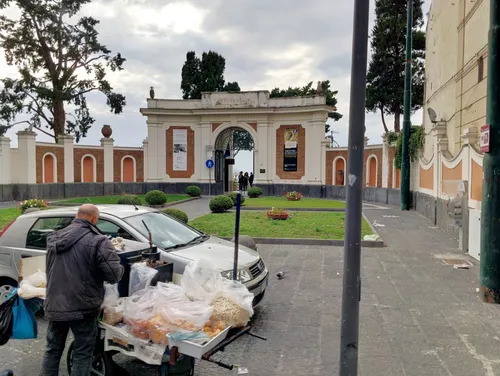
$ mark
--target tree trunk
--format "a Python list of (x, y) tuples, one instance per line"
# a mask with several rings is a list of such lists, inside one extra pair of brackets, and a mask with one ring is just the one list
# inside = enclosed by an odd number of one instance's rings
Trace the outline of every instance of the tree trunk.
[(380, 109), (381, 114), (381, 118), (385, 133), (388, 133), (389, 131), (386, 124), (384, 114), (384, 110), (382, 106)]
[(394, 131), (398, 133), (401, 131), (400, 119), (400, 115), (401, 115), (399, 110), (395, 112), (394, 117), (395, 115), (394, 124)]
[(54, 108), (54, 127), (53, 132), (54, 130), (54, 136), (57, 142), (58, 136), (66, 134), (65, 133), (65, 115), (64, 102), (61, 100), (55, 100), (53, 110)]

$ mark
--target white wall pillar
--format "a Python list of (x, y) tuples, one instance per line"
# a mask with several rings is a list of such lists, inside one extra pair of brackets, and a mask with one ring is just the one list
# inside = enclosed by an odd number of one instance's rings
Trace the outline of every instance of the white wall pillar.
[(148, 149), (149, 143), (147, 137), (144, 141), (143, 139), (143, 180), (146, 181), (146, 179), (148, 168)]
[[(254, 159), (255, 163), (254, 167), (254, 171), (256, 183), (268, 183), (270, 179), (270, 159), (268, 156), (268, 145), (271, 141), (268, 134), (270, 125), (269, 121), (259, 121), (257, 124), (257, 134), (259, 149), (254, 151)], [(266, 172), (261, 173), (260, 170), (264, 170)]]
[(389, 144), (386, 138), (387, 137), (383, 137), (382, 156), (382, 187), (384, 188), (388, 188), (389, 176), (389, 172), (391, 168), (392, 171), (392, 167), (389, 162)]
[[(326, 152), (327, 148), (330, 144), (330, 141), (326, 140), (325, 140), (321, 142), (321, 183), (322, 185), (326, 185), (326, 167), (327, 169), (326, 162)], [(330, 169), (333, 166), (329, 166)]]
[[(113, 148), (113, 144), (114, 140), (111, 138), (101, 138), (101, 145), (104, 151), (104, 182), (108, 183), (114, 181), (114, 163)], [(121, 169), (121, 166), (118, 167)]]
[(74, 183), (74, 137), (70, 135), (63, 135), (58, 137), (58, 144), (63, 145), (64, 159), (64, 183)]
[(325, 140), (325, 120), (311, 120), (306, 127), (306, 135), (305, 166), (305, 176), (308, 184), (315, 184), (313, 183), (321, 184), (321, 174), (322, 170), (321, 161), (321, 142)]
[[(209, 170), (205, 164), (208, 158), (212, 157), (213, 151), (207, 151), (207, 146), (210, 145), (214, 146), (215, 140), (212, 140), (211, 123), (209, 122), (199, 122), (198, 125), (198, 132), (195, 137), (197, 137), (195, 144), (199, 154), (202, 157), (195, 159), (197, 166), (200, 172), (198, 175), (201, 182), (209, 182)], [(213, 175), (214, 171), (212, 171), (212, 180), (215, 179)]]
[(31, 131), (20, 131), (17, 133), (18, 139), (19, 165), (19, 184), (36, 184), (36, 133)]
[(0, 184), (12, 184), (11, 168), (10, 147), (10, 138), (6, 137), (0, 137)]
[(160, 158), (166, 159), (166, 144), (161, 147), (160, 142), (160, 132), (162, 128), (161, 124), (156, 122), (147, 121), (148, 127), (148, 145), (147, 164), (148, 168), (145, 181), (159, 181), (163, 180), (160, 174)]

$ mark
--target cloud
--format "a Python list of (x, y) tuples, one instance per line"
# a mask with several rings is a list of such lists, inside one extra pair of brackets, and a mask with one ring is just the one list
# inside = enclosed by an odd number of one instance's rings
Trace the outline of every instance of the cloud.
[[(226, 59), (226, 70), (225, 77), (227, 81), (238, 81), (243, 90), (269, 90), (275, 87), (301, 86), (310, 81), (329, 79), (334, 89), (338, 91), (338, 110), (345, 115), (339, 122), (333, 124), (332, 128), (340, 133), (335, 136), (341, 145), (347, 145), (352, 35), (353, 1), (316, 0), (310, 3), (300, 0), (241, 0), (237, 1), (221, 0), (96, 0), (84, 7), (83, 14), (98, 18), (101, 22), (98, 26), (101, 42), (114, 52), (120, 52), (127, 60), (124, 71), (110, 74), (109, 78), (113, 87), (127, 96), (127, 106), (123, 114), (116, 116), (110, 113), (105, 105), (105, 97), (96, 94), (89, 97), (89, 102), (97, 121), (82, 143), (91, 144), (99, 143), (101, 124), (110, 124), (114, 130), (113, 134), (116, 144), (139, 146), (146, 135), (146, 120), (139, 112), (139, 108), (145, 105), (150, 86), (154, 86), (157, 98), (180, 98), (181, 69), (187, 52), (194, 49), (198, 54), (211, 49), (222, 54)], [(382, 127), (379, 114), (366, 114), (366, 133), (372, 142), (380, 142)], [(5, 61), (0, 58), (0, 71), (4, 74), (15, 75), (15, 69), (6, 66)], [(417, 113), (413, 119), (418, 124), (421, 119), (421, 113)], [(423, 10), (428, 11), (430, 0), (427, 0)], [(17, 128), (8, 132), (13, 139)], [(374, 1), (371, 8), (373, 24)]]

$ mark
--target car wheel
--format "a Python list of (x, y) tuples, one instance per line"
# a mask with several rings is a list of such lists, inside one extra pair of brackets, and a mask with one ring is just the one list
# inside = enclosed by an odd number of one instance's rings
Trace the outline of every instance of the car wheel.
[(17, 286), (17, 282), (12, 279), (4, 277), (5, 278), (0, 278), (0, 303), (5, 301), (7, 298)]

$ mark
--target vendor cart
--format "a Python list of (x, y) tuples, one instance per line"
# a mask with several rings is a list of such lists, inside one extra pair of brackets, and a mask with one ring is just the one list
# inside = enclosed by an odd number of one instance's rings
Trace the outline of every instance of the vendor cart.
[[(233, 365), (228, 364), (212, 359), (213, 355), (224, 350), (229, 345), (243, 335), (249, 335), (264, 340), (266, 339), (250, 332), (251, 326), (233, 329), (228, 328), (222, 333), (208, 342), (204, 347), (183, 341), (179, 342), (169, 341), (169, 347), (156, 345), (149, 341), (136, 338), (126, 331), (124, 327), (115, 327), (101, 322), (99, 325), (94, 356), (92, 363), (92, 375), (106, 376), (127, 375), (127, 371), (117, 365), (112, 358), (116, 354), (121, 353), (138, 359), (157, 368), (162, 376), (193, 376), (197, 359), (214, 363), (228, 370), (233, 370)], [(118, 285), (119, 297), (128, 297), (128, 293), (131, 267), (133, 263), (148, 260), (159, 260), (159, 253), (154, 245), (145, 249), (127, 244), (124, 250), (118, 252), (125, 271), (122, 280)], [(158, 272), (151, 282), (153, 286), (160, 282), (172, 282), (173, 276), (173, 263), (158, 263)], [(67, 364), (68, 372), (71, 376), (74, 343), (71, 343), (67, 355)], [(207, 352), (201, 352), (205, 347)]]

